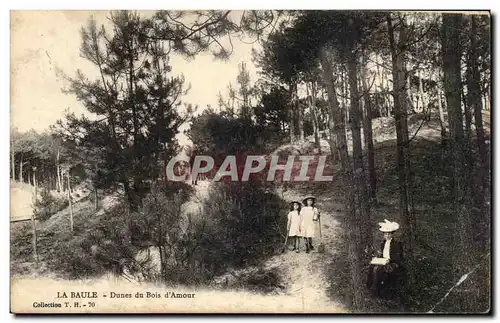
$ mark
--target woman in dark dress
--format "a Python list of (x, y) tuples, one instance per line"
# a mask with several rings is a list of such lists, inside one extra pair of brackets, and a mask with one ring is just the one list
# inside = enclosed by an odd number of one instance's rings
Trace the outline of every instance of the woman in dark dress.
[(381, 243), (377, 256), (388, 259), (388, 263), (384, 265), (370, 265), (368, 273), (367, 286), (375, 295), (385, 299), (392, 299), (398, 294), (402, 296), (400, 292), (402, 287), (405, 270), (403, 263), (403, 248), (402, 243), (393, 237), (394, 232), (400, 228), (398, 223), (386, 220), (383, 222), (379, 223), (380, 227), (379, 229), (384, 235), (384, 242)]

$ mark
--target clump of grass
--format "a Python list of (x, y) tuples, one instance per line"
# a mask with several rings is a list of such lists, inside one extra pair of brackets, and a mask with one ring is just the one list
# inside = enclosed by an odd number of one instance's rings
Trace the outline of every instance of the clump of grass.
[(238, 275), (236, 279), (227, 287), (241, 289), (241, 288), (255, 292), (265, 294), (276, 294), (285, 289), (285, 283), (282, 274), (279, 269), (275, 267), (271, 268), (264, 268), (260, 266), (244, 272)]
[(44, 187), (40, 194), (40, 198), (36, 199), (34, 211), (35, 213), (35, 217), (41, 220), (41, 221), (45, 221), (51, 217), (51, 216), (67, 207), (68, 207), (69, 203), (67, 199), (53, 196), (48, 188)]
[(281, 231), (285, 226), (286, 217), (285, 213), (287, 204), (269, 189), (259, 183), (253, 182), (245, 183), (220, 183), (213, 187), (203, 205), (203, 218), (201, 222), (205, 223), (198, 248), (200, 261), (210, 267), (212, 276), (224, 273), (229, 268), (237, 268), (249, 265), (255, 265), (274, 254), (282, 241)]

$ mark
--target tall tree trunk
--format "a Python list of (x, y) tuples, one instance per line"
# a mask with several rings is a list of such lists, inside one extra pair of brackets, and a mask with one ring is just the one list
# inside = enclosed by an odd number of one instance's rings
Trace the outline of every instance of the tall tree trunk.
[(490, 110), (491, 95), (491, 91), (488, 86), (487, 94), (486, 92), (484, 96), (485, 101), (484, 106), (487, 109), (485, 110)]
[(367, 70), (365, 53), (363, 53), (362, 60), (360, 68), (361, 82), (363, 97), (362, 104), (363, 102), (363, 129), (365, 148), (367, 152), (368, 176), (369, 197), (372, 203), (376, 203), (376, 175), (373, 140), (372, 123), (372, 101), (370, 96), (370, 92), (367, 81), (368, 75)]
[(447, 136), (446, 125), (444, 115), (444, 111), (442, 101), (442, 97), (441, 82), (438, 82), (437, 88), (438, 104), (439, 116), (441, 132), (441, 139), (443, 144), (446, 140)]
[[(485, 142), (485, 137), (482, 118), (482, 106), (480, 76), (478, 64), (478, 51), (476, 50), (477, 44), (477, 17), (474, 15), (470, 15), (471, 23), (470, 46), (469, 50), (468, 69), (469, 70), (467, 82), (468, 92), (468, 104), (474, 114), (474, 120), (476, 137), (476, 141), (479, 152), (480, 165), (478, 178), (474, 181), (476, 187), (479, 187), (478, 191), (474, 190), (476, 204), (479, 210), (475, 219), (486, 227), (488, 233), (490, 232), (491, 220), (490, 222), (491, 212), (488, 204), (490, 197), (489, 187), (490, 181), (490, 168), (487, 149)], [(489, 245), (489, 238), (487, 238), (484, 243)], [(489, 237), (489, 233), (484, 235)]]
[(342, 81), (343, 85), (342, 86), (343, 92), (342, 94), (344, 98), (343, 112), (345, 116), (345, 125), (347, 125), (351, 122), (349, 122), (350, 117), (349, 104), (349, 88), (348, 73), (343, 64), (340, 68), (341, 68), (343, 77), (342, 76)]
[(477, 32), (477, 18), (475, 15), (471, 15), (471, 37), (470, 35), (471, 44), (468, 64), (470, 68), (470, 76), (468, 84), (469, 99), (470, 105), (474, 113), (474, 120), (477, 144), (479, 152), (482, 172), (481, 173), (482, 182), (485, 189), (488, 189), (489, 184), (489, 163), (487, 149), (485, 143), (485, 136), (482, 118), (482, 105), (480, 85), (480, 74), (478, 64), (478, 51), (476, 50), (477, 44), (476, 34)]
[(363, 250), (372, 248), (373, 238), (371, 227), (371, 213), (364, 167), (361, 134), (361, 121), (362, 115), (360, 107), (360, 98), (358, 86), (358, 56), (354, 47), (356, 39), (354, 35), (350, 44), (350, 48), (347, 54), (347, 63), (350, 98), (350, 114), (353, 149), (354, 180), (357, 187), (358, 197), (358, 205), (361, 215), (360, 221), (357, 224), (361, 232), (361, 239), (360, 243), (364, 242), (366, 246), (362, 246)]
[[(322, 115), (322, 111), (316, 106), (317, 102), (318, 92), (319, 94), (318, 88), (318, 84), (315, 80), (312, 84), (312, 90), (314, 106), (314, 116), (318, 131), (318, 135), (320, 139), (322, 138), (321, 131), (325, 128), (323, 124), (324, 123), (319, 121), (321, 116), (321, 120), (326, 119), (325, 116)], [(320, 97), (322, 97), (322, 95), (320, 92)]]
[[(415, 108), (413, 104), (413, 99), (411, 89), (412, 86), (411, 79), (412, 74), (409, 69), (408, 66), (405, 66), (408, 72), (406, 75), (406, 95), (408, 102), (408, 107), (412, 109), (410, 110), (413, 112), (415, 112)], [(404, 63), (403, 61), (403, 67), (405, 64)]]
[(312, 82), (306, 84), (307, 95), (308, 95), (311, 114), (311, 116), (313, 127), (313, 132), (315, 145), (319, 150), (320, 153), (321, 151), (320, 141), (319, 134), (319, 129), (316, 108), (315, 103), (316, 105), (315, 85), (315, 81), (310, 81)]
[(58, 192), (62, 191), (61, 183), (60, 168), (60, 150), (58, 147), (57, 151), (56, 162), (57, 181), (57, 190)]
[(347, 101), (345, 76), (343, 68), (338, 68), (338, 75), (340, 75), (340, 84), (339, 88), (340, 86), (341, 103), (340, 108), (345, 111), (347, 108)]
[(389, 101), (387, 97), (388, 85), (387, 87), (388, 82), (385, 75), (384, 70), (380, 68), (379, 57), (378, 55), (377, 57), (377, 72), (381, 80), (380, 85), (381, 83), (380, 88), (382, 101), (382, 105), (380, 108), (380, 115), (383, 116), (387, 117), (391, 116), (389, 104)]
[(37, 167), (33, 167), (33, 182), (32, 180), (33, 184), (35, 193), (35, 199), (37, 199), (38, 198), (37, 193), (37, 178), (36, 173)]
[(298, 87), (296, 83), (295, 88), (295, 102), (297, 114), (298, 122), (299, 134), (299, 138), (300, 142), (304, 142), (305, 141), (304, 128), (304, 111), (300, 103), (299, 97), (298, 94)]
[(327, 89), (329, 108), (329, 118), (330, 148), (334, 156), (336, 149), (340, 159), (342, 171), (341, 181), (345, 190), (344, 189), (346, 219), (345, 223), (348, 236), (348, 245), (347, 249), (349, 266), (351, 274), (351, 278), (350, 291), (353, 296), (353, 306), (356, 308), (362, 307), (363, 301), (362, 291), (363, 281), (362, 272), (359, 266), (361, 259), (359, 252), (360, 233), (356, 225), (358, 222), (358, 214), (355, 207), (355, 199), (353, 187), (352, 166), (348, 154), (343, 110), (340, 109), (335, 88), (335, 81), (333, 74), (332, 65), (328, 58), (328, 54), (325, 48), (320, 49), (320, 60)]
[(466, 146), (464, 134), (462, 113), (461, 106), (461, 61), (460, 34), (462, 17), (458, 14), (443, 14), (442, 29), (444, 86), (448, 109), (452, 148), (454, 189), (453, 187), (455, 213), (457, 218), (456, 238), (457, 246), (453, 263), (457, 277), (466, 273), (471, 263), (470, 257), (472, 256), (471, 247), (472, 240), (469, 234), (471, 230), (470, 219), (470, 197), (467, 179), (468, 168), (466, 164)]
[(71, 190), (70, 175), (70, 171), (68, 170), (67, 178), (68, 192), (68, 198), (70, 213), (70, 231), (74, 231), (73, 213), (72, 204)]
[(425, 112), (427, 106), (426, 101), (424, 97), (423, 84), (422, 78), (422, 74), (421, 69), (418, 70), (419, 88), (419, 102), (421, 103), (421, 107), (418, 107), (418, 110), (425, 114)]
[(20, 160), (19, 164), (20, 166), (19, 175), (19, 179), (20, 183), (23, 183), (23, 153), (21, 152), (20, 156)]
[(293, 83), (291, 83), (289, 88), (292, 100), (291, 104), (290, 105), (289, 118), (290, 142), (291, 144), (295, 143), (295, 116), (295, 93)]
[[(408, 126), (408, 109), (415, 110), (411, 96), (411, 92), (407, 89), (406, 93), (406, 105), (403, 103), (402, 110), (401, 126), (403, 138), (405, 155), (404, 159), (405, 165), (404, 169), (405, 173), (405, 178), (407, 198), (409, 209), (409, 222), (413, 235), (416, 236), (417, 232), (414, 201), (413, 188), (414, 177), (411, 165), (412, 156), (410, 146)], [(404, 21), (401, 29), (398, 44), (399, 52), (403, 53), (400, 58), (402, 65), (404, 75), (410, 75), (408, 68), (409, 64), (404, 63), (407, 59), (405, 55), (405, 51), (407, 39), (407, 29)], [(410, 89), (410, 84), (403, 84), (408, 89)], [(407, 79), (411, 81), (411, 78)]]
[(393, 84), (394, 112), (397, 140), (397, 161), (399, 192), (399, 205), (400, 217), (403, 222), (405, 247), (407, 255), (408, 269), (408, 286), (412, 286), (414, 281), (413, 248), (415, 241), (415, 234), (409, 210), (408, 187), (410, 179), (408, 178), (407, 163), (408, 130), (407, 121), (407, 108), (406, 104), (408, 104), (407, 93), (405, 89), (404, 53), (400, 50), (405, 41), (406, 33), (404, 24), (400, 25), (398, 45), (396, 43), (392, 21), (390, 12), (387, 17), (388, 32), (391, 54), (393, 69), (392, 68)]
[[(465, 136), (466, 142), (470, 142), (472, 133), (471, 125), (472, 123), (472, 119), (471, 108), (469, 102), (468, 95), (469, 97), (469, 90), (466, 91), (468, 91), (467, 96), (464, 92), (464, 87), (462, 87), (461, 90), (461, 95), (462, 101), (465, 120)], [(467, 67), (466, 74), (466, 83), (468, 83), (468, 80), (469, 76), (468, 75), (470, 71), (469, 71)]]
[[(31, 218), (32, 230), (32, 243), (34, 258), (36, 266), (38, 266), (39, 260), (38, 250), (37, 245), (37, 232), (35, 216), (35, 212), (32, 212)], [(38, 201), (38, 195), (36, 183), (36, 167), (34, 167), (33, 170), (33, 179), (34, 187), (32, 205), (35, 206), (37, 201)]]

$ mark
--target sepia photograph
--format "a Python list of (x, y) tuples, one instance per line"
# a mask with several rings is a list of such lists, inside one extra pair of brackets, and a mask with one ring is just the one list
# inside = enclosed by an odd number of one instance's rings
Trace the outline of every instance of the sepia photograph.
[(492, 314), (492, 159), (491, 151), (492, 17), (489, 11), (286, 10), (10, 10), (10, 250), (10, 313), (15, 314), (264, 314)]

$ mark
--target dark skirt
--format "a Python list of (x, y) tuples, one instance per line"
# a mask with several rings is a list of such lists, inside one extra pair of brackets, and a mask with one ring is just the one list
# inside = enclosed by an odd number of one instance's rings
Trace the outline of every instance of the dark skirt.
[(367, 283), (368, 288), (372, 293), (374, 295), (384, 299), (393, 299), (397, 296), (401, 296), (404, 279), (405, 270), (400, 265), (391, 272), (385, 270), (384, 266), (374, 265), (370, 265), (368, 272)]

